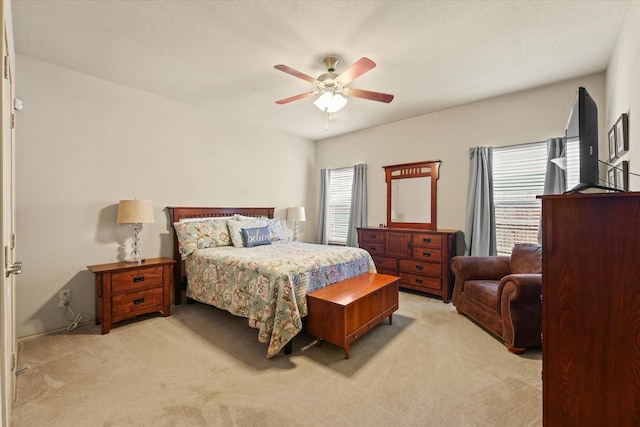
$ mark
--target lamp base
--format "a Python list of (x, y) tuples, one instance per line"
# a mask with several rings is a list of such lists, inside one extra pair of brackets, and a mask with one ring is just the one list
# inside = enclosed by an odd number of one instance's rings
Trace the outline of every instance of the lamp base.
[(145, 259), (140, 259), (128, 258), (130, 259), (125, 259), (123, 262), (131, 264), (135, 264), (139, 265), (145, 262)]

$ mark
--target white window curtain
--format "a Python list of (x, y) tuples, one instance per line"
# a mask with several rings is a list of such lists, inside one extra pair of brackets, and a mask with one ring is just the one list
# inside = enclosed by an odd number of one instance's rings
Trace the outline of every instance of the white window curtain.
[(493, 197), (492, 159), (493, 153), (492, 147), (477, 147), (469, 149), (470, 160), (465, 232), (465, 255), (496, 255), (495, 215)]

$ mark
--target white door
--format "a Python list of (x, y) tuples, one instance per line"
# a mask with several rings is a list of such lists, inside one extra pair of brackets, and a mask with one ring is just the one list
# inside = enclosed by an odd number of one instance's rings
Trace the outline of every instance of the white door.
[(13, 91), (14, 87), (13, 46), (11, 19), (10, 2), (2, 1), (2, 46), (3, 50), (1, 95), (2, 99), (1, 112), (1, 132), (2, 146), (0, 166), (0, 186), (2, 193), (0, 200), (0, 233), (2, 249), (1, 254), (3, 268), (0, 277), (0, 341), (2, 348), (0, 356), (1, 363), (0, 384), (2, 411), (2, 418), (0, 425), (9, 426), (11, 406), (14, 399), (16, 348), (15, 338), (14, 295), (14, 275), (20, 272), (21, 263), (15, 261), (14, 204), (14, 127), (15, 119), (13, 102), (14, 98)]

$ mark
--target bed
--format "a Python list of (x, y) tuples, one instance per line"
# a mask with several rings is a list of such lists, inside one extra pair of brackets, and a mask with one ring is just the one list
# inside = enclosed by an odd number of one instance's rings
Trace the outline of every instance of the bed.
[[(331, 284), (368, 272), (377, 272), (372, 259), (367, 251), (357, 248), (311, 244), (285, 240), (279, 219), (274, 218), (274, 208), (239, 208), (169, 207), (173, 228), (174, 258), (179, 264), (175, 274), (174, 303), (181, 304), (183, 283), (186, 288), (186, 297), (210, 305), (248, 319), (249, 326), (258, 330), (258, 340), (267, 344), (267, 357), (275, 357), (302, 329), (302, 320), (307, 314), (306, 294)], [(242, 243), (238, 244), (240, 231)]]

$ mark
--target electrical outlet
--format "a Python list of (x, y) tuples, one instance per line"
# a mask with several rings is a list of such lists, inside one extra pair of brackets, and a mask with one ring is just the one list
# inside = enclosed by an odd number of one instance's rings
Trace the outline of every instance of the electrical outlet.
[(70, 290), (68, 289), (64, 289), (59, 292), (59, 301), (58, 306), (63, 308), (69, 306), (71, 298), (70, 295)]

